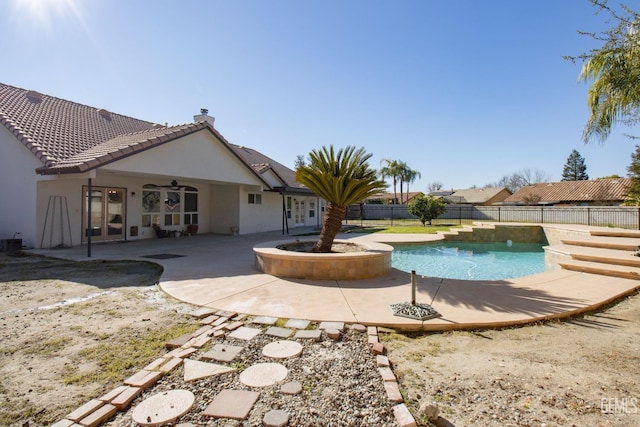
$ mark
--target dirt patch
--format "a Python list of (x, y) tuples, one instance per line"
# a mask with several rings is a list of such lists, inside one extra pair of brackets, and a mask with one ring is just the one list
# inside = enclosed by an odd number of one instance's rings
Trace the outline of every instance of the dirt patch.
[(0, 425), (49, 425), (90, 399), (100, 396), (136, 370), (164, 352), (164, 342), (192, 327), (193, 321), (183, 314), (191, 307), (168, 300), (155, 286), (162, 271), (157, 264), (142, 262), (108, 262), (94, 261), (81, 263), (37, 256), (10, 257), (0, 253), (0, 396)]
[[(441, 419), (435, 425), (527, 426), (640, 426), (640, 377), (637, 370), (640, 365), (640, 295), (635, 295), (602, 312), (567, 321), (496, 331), (443, 333), (409, 337), (394, 334), (386, 336), (389, 355), (410, 409), (420, 419), (420, 404), (430, 403), (439, 407)], [(430, 425), (425, 416), (419, 420), (424, 425)]]
[[(635, 295), (601, 312), (572, 320), (497, 331), (465, 332), (419, 335), (382, 334), (407, 404), (421, 426), (431, 424), (418, 410), (422, 403), (432, 403), (440, 409), (439, 426), (640, 426), (640, 418), (640, 296)], [(155, 264), (142, 262), (101, 262), (77, 263), (40, 257), (10, 258), (0, 253), (0, 425), (34, 426), (51, 424), (82, 404), (105, 393), (164, 352), (163, 342), (199, 327), (187, 314), (193, 307), (170, 300), (155, 286), (162, 270)]]

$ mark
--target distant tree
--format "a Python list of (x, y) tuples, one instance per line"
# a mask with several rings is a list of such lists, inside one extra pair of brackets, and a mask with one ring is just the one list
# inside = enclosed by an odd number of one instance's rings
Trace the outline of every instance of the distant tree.
[(296, 180), (310, 189), (318, 196), (326, 200), (328, 204), (323, 219), (322, 229), (313, 251), (323, 253), (330, 252), (336, 235), (340, 231), (347, 207), (352, 204), (361, 203), (372, 195), (381, 193), (387, 185), (377, 178), (377, 170), (369, 168), (368, 161), (371, 156), (362, 148), (357, 149), (352, 146), (341, 149), (336, 153), (332, 145), (328, 148), (324, 147), (320, 150), (314, 150), (309, 154), (310, 161), (308, 165), (298, 167), (296, 171)]
[(297, 155), (295, 160), (294, 163), (294, 169), (296, 170), (301, 166), (305, 166), (307, 162), (306, 161), (304, 156), (302, 155)]
[(393, 204), (398, 204), (397, 193), (397, 182), (400, 177), (401, 171), (401, 166), (402, 162), (395, 160), (388, 159), (384, 159), (380, 161), (386, 165), (382, 167), (379, 172), (382, 180), (388, 177), (392, 178), (393, 180), (394, 197)]
[(570, 154), (563, 169), (562, 177), (562, 181), (569, 181), (588, 180), (589, 178), (586, 172), (587, 167), (584, 159), (577, 150), (574, 149)]
[(427, 222), (431, 225), (431, 221), (446, 212), (446, 208), (444, 200), (441, 198), (437, 198), (430, 195), (418, 195), (408, 203), (408, 211), (409, 213), (418, 217), (424, 226)]
[(612, 174), (612, 175), (596, 178), (599, 179), (615, 179), (622, 178), (617, 174)]
[(429, 192), (433, 192), (441, 190), (443, 187), (443, 183), (439, 181), (435, 181), (430, 183), (429, 183), (427, 188)]
[(400, 181), (401, 197), (400, 202), (403, 203), (402, 192), (403, 183), (406, 183), (406, 188), (407, 198), (407, 202), (409, 198), (409, 184), (414, 182), (417, 178), (421, 177), (420, 172), (410, 168), (406, 163), (402, 162), (401, 164), (400, 177)]
[(498, 188), (505, 187), (512, 193), (514, 193), (521, 188), (525, 186), (545, 182), (549, 182), (551, 178), (545, 171), (538, 169), (532, 169), (526, 168), (509, 175), (505, 175), (499, 180), (493, 183), (487, 184), (486, 187), (491, 187)]
[(524, 185), (532, 185), (545, 182), (550, 182), (551, 178), (549, 174), (543, 170), (539, 169), (535, 169), (525, 168), (517, 173), (520, 177)]
[(584, 61), (578, 80), (582, 82), (591, 82), (588, 92), (587, 102), (590, 110), (590, 116), (585, 126), (583, 138), (586, 143), (594, 137), (602, 143), (606, 140), (615, 124), (619, 122), (629, 125), (636, 124), (640, 118), (640, 52), (640, 14), (621, 4), (619, 13), (609, 7), (606, 0), (591, 0), (592, 4), (601, 12), (608, 14), (610, 18), (607, 22), (613, 22), (613, 27), (602, 33), (578, 32), (604, 43), (601, 47), (576, 57), (564, 57), (572, 61), (580, 60)]
[(542, 199), (542, 198), (539, 194), (533, 193), (534, 194), (529, 194), (523, 197), (523, 201), (528, 205), (537, 205)]
[(631, 164), (627, 168), (628, 176), (631, 180), (631, 184), (628, 190), (627, 195), (627, 199), (624, 204), (627, 205), (640, 206), (640, 146), (636, 145), (635, 150), (631, 155)]

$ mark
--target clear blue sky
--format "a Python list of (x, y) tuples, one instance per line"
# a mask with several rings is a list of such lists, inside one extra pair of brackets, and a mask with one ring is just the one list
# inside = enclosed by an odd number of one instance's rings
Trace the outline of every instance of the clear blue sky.
[(562, 59), (562, 55), (576, 55), (598, 45), (576, 30), (598, 31), (607, 28), (604, 15), (597, 15), (588, 0), (386, 0), (180, 0), (4, 0), (0, 23), (0, 41), (4, 56), (0, 70), (1, 82), (155, 122), (174, 124), (190, 122), (203, 106), (216, 118), (216, 128), (232, 143), (251, 147), (292, 168), (296, 157), (326, 145), (364, 147), (373, 155), (370, 164), (377, 169), (384, 158), (404, 161), (423, 176), (410, 189), (425, 191), (429, 182), (441, 181), (446, 189), (482, 186), (524, 168), (541, 169), (558, 181), (569, 153), (576, 148), (585, 158), (590, 178), (626, 173), (635, 143), (622, 135), (629, 129), (617, 128), (605, 145), (581, 143), (581, 133), (588, 114), (586, 103), (587, 85), (577, 83), (580, 66)]

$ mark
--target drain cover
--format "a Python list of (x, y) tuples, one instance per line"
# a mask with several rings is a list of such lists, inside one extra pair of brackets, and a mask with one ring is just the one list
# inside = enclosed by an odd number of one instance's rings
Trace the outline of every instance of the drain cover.
[(413, 304), (408, 302), (392, 304), (389, 306), (394, 315), (396, 316), (419, 320), (426, 320), (442, 316), (435, 309), (428, 304), (423, 304), (417, 303)]

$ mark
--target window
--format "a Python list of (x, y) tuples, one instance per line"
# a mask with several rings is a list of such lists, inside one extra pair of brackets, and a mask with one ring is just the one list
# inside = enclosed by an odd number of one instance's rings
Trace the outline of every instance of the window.
[(150, 227), (154, 225), (160, 225), (160, 218), (161, 204), (160, 202), (161, 190), (159, 186), (148, 184), (143, 187), (142, 198), (142, 227)]
[(198, 198), (197, 189), (193, 187), (185, 187), (184, 200), (184, 225), (194, 225), (198, 224)]
[(309, 217), (311, 218), (315, 217), (315, 201), (309, 201)]
[(255, 194), (251, 193), (249, 194), (248, 195), (248, 203), (251, 204), (261, 204), (261, 194)]
[(198, 224), (198, 197), (197, 188), (192, 187), (176, 188), (165, 188), (152, 184), (143, 185), (142, 200), (142, 227), (163, 226), (173, 226)]

